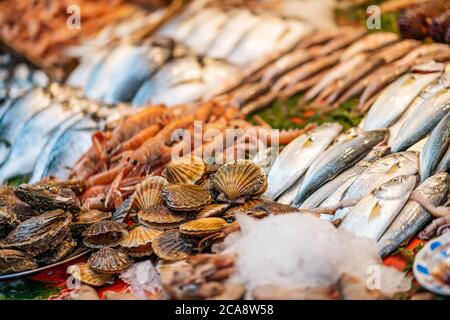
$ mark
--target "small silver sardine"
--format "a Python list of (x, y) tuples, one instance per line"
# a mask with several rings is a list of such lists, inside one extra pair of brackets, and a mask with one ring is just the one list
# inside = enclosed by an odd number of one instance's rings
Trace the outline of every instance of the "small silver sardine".
[(168, 106), (173, 106), (178, 104), (187, 103), (193, 102), (201, 99), (205, 92), (206, 87), (203, 81), (194, 80), (185, 83), (181, 83), (154, 94), (147, 101), (147, 103), (160, 104), (165, 104)]
[(450, 143), (450, 111), (438, 124), (432, 131), (420, 155), (420, 177), (421, 181), (425, 180), (433, 174), (440, 160), (443, 156), (447, 150)]
[(232, 63), (240, 66), (244, 66), (267, 53), (275, 47), (275, 45), (288, 29), (285, 23), (279, 18), (271, 16), (261, 17), (261, 21), (243, 38), (231, 53), (227, 56), (227, 60)]
[[(306, 202), (309, 202), (311, 197), (324, 187), (329, 184), (335, 184), (334, 188), (330, 188), (326, 195), (324, 193), (325, 198), (318, 204), (315, 206), (326, 207), (334, 207), (339, 204), (345, 192), (359, 175), (363, 172), (369, 167), (371, 163), (385, 156), (389, 153), (390, 149), (384, 146), (382, 147), (376, 146), (360, 161), (354, 166), (348, 169), (342, 173), (337, 177), (325, 185), (318, 189), (313, 195), (308, 198), (302, 206), (307, 206)], [(340, 181), (340, 183), (333, 183), (334, 180)]]
[(268, 174), (268, 189), (263, 195), (264, 199), (274, 200), (293, 184), (308, 168), (319, 155), (324, 152), (326, 148), (330, 145), (342, 129), (342, 126), (336, 123), (330, 123), (319, 127), (306, 134), (299, 136), (286, 146), (275, 160)]
[(69, 85), (75, 87), (84, 88), (89, 78), (96, 67), (105, 58), (109, 51), (109, 50), (105, 49), (97, 52), (93, 52), (88, 54), (82, 58), (79, 64), (70, 74), (66, 82)]
[[(384, 257), (388, 255), (394, 251), (406, 241), (412, 237), (425, 227), (432, 219), (432, 216), (422, 207), (416, 202), (412, 200), (409, 200), (389, 227), (378, 242), (379, 251), (381, 256)], [(439, 173), (439, 174), (432, 176), (427, 179), (416, 188), (414, 192), (416, 192), (422, 196), (435, 206), (439, 206), (446, 197), (448, 193), (450, 178), (447, 173)]]
[[(154, 96), (164, 94), (167, 89), (180, 84), (197, 81), (202, 81), (202, 76), (203, 70), (196, 56), (188, 56), (172, 60), (163, 66), (161, 68), (153, 77), (144, 82), (137, 92), (132, 101), (132, 104), (136, 106), (142, 106), (154, 100)], [(175, 97), (167, 97), (170, 98), (177, 98)]]
[(402, 76), (397, 80), (391, 84), (385, 89), (383, 91), (369, 110), (363, 129), (366, 130), (372, 130), (384, 128), (387, 128), (398, 120), (412, 102), (422, 90), (424, 88), (439, 77), (440, 72), (433, 72), (435, 73), (423, 74), (418, 74), (410, 73)]
[(220, 31), (227, 21), (229, 17), (229, 15), (219, 10), (217, 11), (202, 23), (197, 25), (183, 41), (188, 47), (193, 49), (196, 53), (201, 54), (205, 54), (212, 42), (220, 35)]
[(39, 181), (45, 177), (44, 174), (49, 157), (50, 154), (60, 138), (64, 133), (77, 123), (83, 118), (83, 114), (81, 113), (75, 115), (70, 119), (59, 126), (52, 135), (50, 139), (46, 144), (44, 148), (37, 159), (34, 167), (32, 176), (29, 183), (35, 183)]
[(114, 69), (109, 80), (109, 84), (102, 98), (102, 101), (108, 104), (112, 104), (120, 102), (128, 102), (132, 99), (144, 81), (151, 77), (162, 65), (168, 61), (171, 55), (171, 49), (155, 45), (149, 46), (133, 46), (126, 56), (122, 57), (123, 60), (119, 68)]
[[(360, 199), (369, 194), (384, 183), (400, 175), (414, 175), (418, 173), (418, 152), (408, 151), (406, 152), (394, 153), (375, 161), (369, 165), (369, 168), (356, 178), (354, 182), (347, 189), (343, 195), (337, 202), (354, 199)], [(334, 219), (336, 220), (343, 219), (351, 211), (350, 207), (337, 210)]]
[(118, 72), (125, 72), (126, 69), (122, 69), (122, 64), (132, 52), (134, 47), (130, 45), (122, 45), (115, 48), (107, 55), (94, 67), (84, 87), (87, 97), (93, 100), (101, 101), (101, 100), (107, 91), (114, 74)]
[(398, 176), (387, 182), (382, 185), (356, 204), (340, 225), (339, 228), (349, 231), (358, 236), (368, 238), (377, 241), (386, 230), (398, 214), (407, 201), (417, 181), (417, 176)]
[(178, 41), (182, 41), (188, 37), (196, 27), (203, 24), (215, 15), (219, 10), (216, 8), (203, 8), (197, 11), (190, 11), (194, 13), (185, 17), (178, 25), (171, 36)]
[(397, 136), (392, 143), (392, 151), (396, 152), (404, 150), (418, 141), (425, 137), (450, 110), (450, 88), (443, 88), (433, 96), (431, 98), (427, 99), (419, 106), (417, 108), (404, 123)]

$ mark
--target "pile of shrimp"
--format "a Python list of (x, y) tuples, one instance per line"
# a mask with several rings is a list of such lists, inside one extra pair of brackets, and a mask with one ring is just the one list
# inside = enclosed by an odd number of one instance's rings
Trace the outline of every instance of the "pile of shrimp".
[[(189, 105), (182, 105), (169, 108), (163, 105), (154, 105), (140, 109), (135, 113), (120, 120), (114, 129), (95, 132), (92, 137), (92, 145), (73, 166), (69, 179), (86, 181), (87, 189), (81, 197), (85, 209), (112, 210), (120, 207), (125, 199), (135, 190), (135, 186), (149, 175), (160, 175), (165, 166), (171, 159), (173, 155), (182, 156), (193, 154), (203, 156), (212, 150), (217, 150), (218, 144), (225, 154), (237, 145), (229, 142), (224, 142), (225, 132), (229, 128), (240, 129), (244, 132), (252, 130), (258, 134), (264, 134), (269, 137), (276, 134), (278, 144), (287, 144), (305, 131), (299, 129), (279, 131), (271, 128), (267, 123), (263, 122), (255, 126), (245, 120), (237, 108), (229, 107), (226, 103), (213, 101)], [(178, 132), (183, 130), (192, 136), (197, 135), (199, 126), (201, 131), (200, 146), (197, 139), (180, 139)], [(238, 143), (244, 143), (246, 148), (253, 148), (259, 141), (248, 141)], [(269, 144), (274, 142), (268, 139)]]

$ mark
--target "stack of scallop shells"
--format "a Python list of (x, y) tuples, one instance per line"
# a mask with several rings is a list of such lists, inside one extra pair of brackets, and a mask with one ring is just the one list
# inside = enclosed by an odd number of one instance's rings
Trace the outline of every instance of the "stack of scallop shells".
[(295, 211), (293, 208), (269, 201), (264, 201), (258, 198), (267, 188), (266, 174), (260, 166), (248, 160), (239, 160), (219, 166), (205, 164), (201, 158), (189, 155), (169, 162), (160, 176), (150, 176), (137, 185), (133, 194), (112, 214), (94, 210), (80, 213), (74, 216), (72, 227), (74, 233), (82, 236), (84, 245), (94, 250), (87, 262), (71, 266), (68, 271), (73, 277), (89, 285), (100, 286), (110, 281), (114, 275), (126, 270), (137, 260), (155, 257), (164, 263), (171, 263), (187, 259), (208, 248), (216, 239), (222, 239), (229, 229), (233, 231), (239, 229), (234, 221), (236, 213), (240, 212), (257, 217), (263, 217), (271, 213), (283, 213)]
[[(129, 203), (130, 211), (134, 211), (139, 225), (136, 229), (151, 230), (152, 235), (148, 237), (154, 254), (165, 261), (175, 261), (184, 259), (192, 255), (202, 239), (221, 234), (230, 224), (233, 219), (229, 216), (224, 218), (225, 213), (234, 205), (244, 203), (247, 199), (254, 198), (262, 194), (267, 189), (267, 180), (264, 171), (257, 165), (249, 161), (241, 160), (223, 165), (215, 172), (199, 158), (194, 156), (188, 156), (170, 162), (163, 171), (161, 177), (149, 177), (138, 186)], [(133, 249), (132, 244), (137, 241), (126, 242), (126, 248), (129, 253)]]

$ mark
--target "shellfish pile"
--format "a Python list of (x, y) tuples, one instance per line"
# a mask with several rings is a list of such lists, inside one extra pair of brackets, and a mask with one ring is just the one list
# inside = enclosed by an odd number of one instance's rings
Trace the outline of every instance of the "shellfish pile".
[(72, 236), (72, 224), (73, 214), (80, 211), (81, 204), (77, 196), (83, 188), (83, 184), (42, 184), (33, 186), (27, 185), (22, 185), (17, 188), (9, 187), (2, 187), (1, 191), (0, 236), (0, 273), (5, 274), (26, 271), (58, 262), (73, 252), (78, 245), (76, 238)]
[[(101, 211), (81, 211), (73, 217), (72, 228), (83, 240), (84, 245), (95, 250), (86, 263), (77, 264), (69, 267), (68, 272), (83, 283), (93, 286), (100, 286), (112, 279), (106, 275), (119, 274), (127, 269), (136, 261), (155, 256), (159, 259), (163, 281), (168, 288), (188, 285), (189, 277), (182, 279), (169, 274), (176, 271), (177, 266), (194, 262), (198, 268), (203, 269), (211, 263), (216, 266), (216, 271), (207, 276), (206, 286), (199, 288), (199, 292), (181, 293), (172, 292), (174, 298), (185, 298), (190, 294), (190, 298), (206, 298), (212, 296), (205, 290), (212, 290), (217, 294), (232, 294), (227, 291), (237, 289), (224, 287), (218, 281), (227, 279), (232, 272), (233, 259), (219, 255), (195, 254), (210, 249), (213, 244), (220, 251), (220, 241), (226, 235), (239, 229), (234, 219), (237, 212), (262, 217), (261, 212), (266, 214), (297, 211), (294, 208), (269, 201), (260, 200), (259, 196), (267, 189), (266, 175), (262, 168), (248, 160), (240, 160), (226, 164), (215, 170), (210, 169), (200, 158), (190, 156), (171, 161), (166, 167), (161, 176), (150, 176), (138, 184), (134, 192), (111, 216)], [(83, 216), (93, 224), (83, 223)], [(243, 293), (242, 289), (240, 294), (235, 298), (240, 298)], [(213, 279), (217, 283), (210, 283)]]

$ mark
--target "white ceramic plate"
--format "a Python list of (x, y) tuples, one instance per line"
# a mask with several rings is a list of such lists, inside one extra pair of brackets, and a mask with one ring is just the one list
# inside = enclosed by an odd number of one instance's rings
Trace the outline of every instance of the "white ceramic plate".
[(443, 283), (434, 276), (432, 275), (433, 269), (437, 267), (441, 263), (446, 263), (450, 266), (450, 233), (447, 232), (441, 236), (431, 240), (420, 250), (416, 256), (413, 267), (413, 271), (416, 279), (423, 287), (435, 293), (445, 295), (450, 295), (450, 286)]

